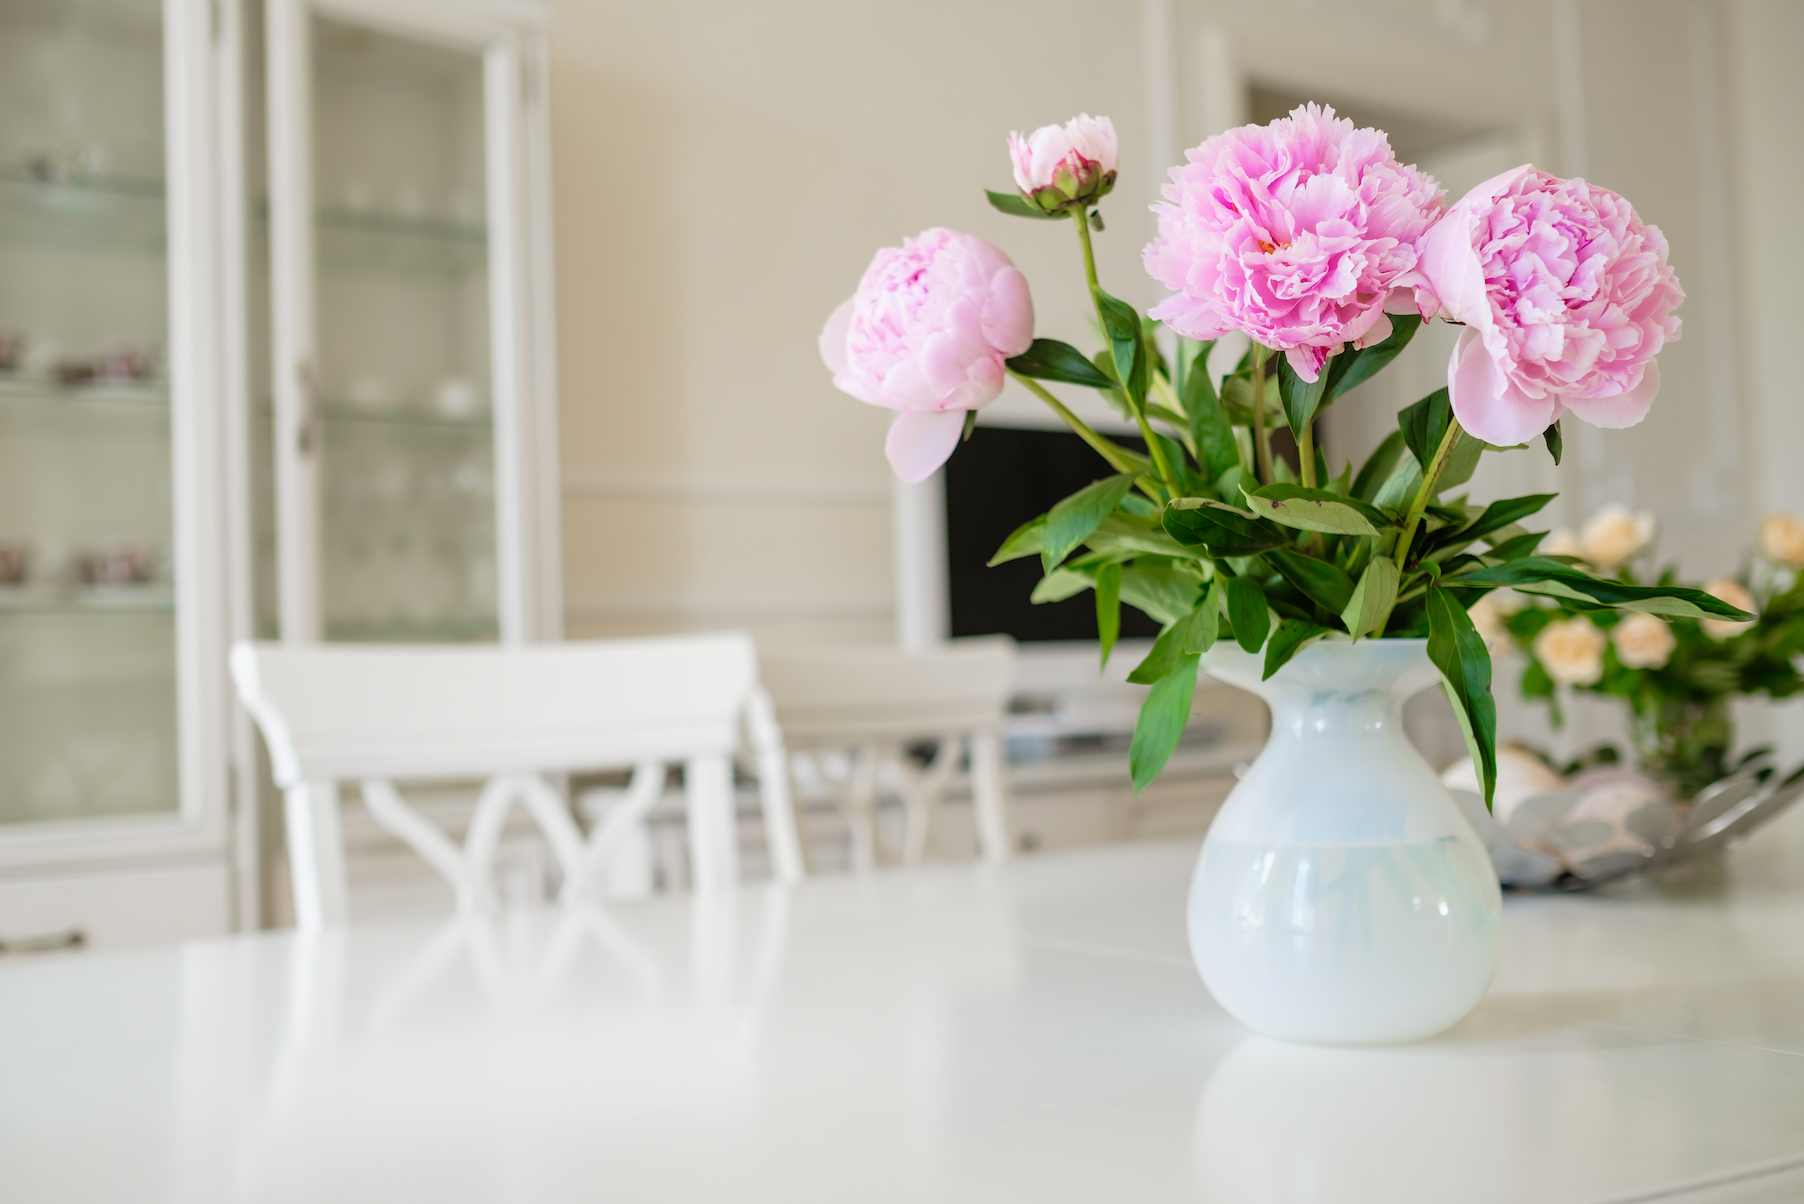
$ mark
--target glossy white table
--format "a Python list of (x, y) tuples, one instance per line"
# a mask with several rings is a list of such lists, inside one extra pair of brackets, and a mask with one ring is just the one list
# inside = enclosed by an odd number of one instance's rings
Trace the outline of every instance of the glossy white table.
[(1061, 1201), (1380, 1202), (1796, 1201), (1804, 1197), (1804, 841), (1763, 837), (1733, 855), (1726, 887), (1509, 901), (1504, 967), (1486, 1004), (1451, 1034), (1418, 1047), (1357, 1051), (1287, 1047), (1251, 1037), (1212, 1005), (1186, 955), (1181, 911), (1193, 850), (1187, 845), (1130, 846), (1028, 859), (996, 871), (956, 866), (865, 881), (823, 880), (787, 894), (757, 888), (712, 904), (677, 898), (579, 916), (511, 916), (486, 926), (367, 928), (312, 942), (282, 934), (0, 967), (0, 1201), (383, 1201)]

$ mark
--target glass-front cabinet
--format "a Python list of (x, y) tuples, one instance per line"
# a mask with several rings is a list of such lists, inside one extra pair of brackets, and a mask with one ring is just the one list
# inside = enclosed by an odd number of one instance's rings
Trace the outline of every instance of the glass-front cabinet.
[(221, 282), (213, 221), (215, 75), (208, 5), (186, 0), (8, 0), (0, 5), (0, 944), (53, 945), (99, 939), (83, 899), (101, 893), (115, 901), (101, 929), (220, 931), (229, 924), (223, 659), (227, 628), (222, 500), (227, 475), (217, 322)]
[(542, 105), (538, 46), (517, 27), (466, 4), (415, 5), (379, 0), (269, 0), (269, 207), (274, 326), (272, 369), (280, 630), (286, 640), (432, 642), (543, 638), (558, 634), (554, 414), (548, 339), (549, 288)]
[(445, 641), (546, 639), (560, 635), (548, 166), (541, 11), (529, 4), (450, 0), (0, 0), (0, 952), (63, 943), (113, 944), (214, 932), (256, 922), (257, 877), (276, 837), (260, 833), (256, 746), (232, 701), (224, 664), (231, 639)]

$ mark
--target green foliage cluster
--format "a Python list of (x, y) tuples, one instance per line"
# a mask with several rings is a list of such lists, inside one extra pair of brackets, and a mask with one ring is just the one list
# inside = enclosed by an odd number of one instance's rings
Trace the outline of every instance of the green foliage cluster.
[[(1602, 676), (1595, 683), (1572, 688), (1621, 700), (1631, 710), (1635, 758), (1642, 769), (1670, 782), (1682, 798), (1690, 797), (1736, 768), (1730, 757), (1735, 739), (1728, 704), (1734, 697), (1763, 695), (1777, 701), (1804, 691), (1804, 679), (1794, 662), (1804, 651), (1804, 574), (1763, 562), (1739, 580), (1754, 599), (1758, 619), (1738, 632), (1714, 635), (1693, 618), (1669, 619), (1675, 645), (1664, 663), (1654, 667), (1625, 666), (1613, 638), (1604, 647)], [(1528, 657), (1519, 683), (1522, 695), (1548, 703), (1556, 727), (1564, 721), (1554, 680), (1535, 653), (1535, 640), (1550, 623), (1583, 616), (1610, 636), (1623, 617), (1615, 612), (1580, 606), (1567, 599), (1550, 598), (1507, 614), (1502, 623)], [(1652, 583), (1659, 588), (1678, 585), (1676, 571), (1667, 569)], [(1617, 578), (1626, 585), (1639, 585), (1631, 569), (1624, 567)]]
[[(990, 563), (1038, 555), (1045, 573), (1031, 597), (1049, 603), (1093, 589), (1105, 664), (1120, 630), (1119, 606), (1132, 605), (1162, 624), (1162, 634), (1129, 679), (1152, 686), (1131, 742), (1130, 763), (1136, 790), (1154, 780), (1174, 751), (1187, 721), (1201, 656), (1222, 638), (1263, 655), (1266, 677), (1319, 638), (1423, 638), (1462, 723), (1489, 800), (1495, 777), (1495, 721), (1490, 655), (1467, 613), (1472, 603), (1499, 587), (1546, 594), (1583, 608), (1638, 610), (1670, 616), (1745, 618), (1742, 612), (1695, 589), (1666, 585), (1646, 587), (1594, 578), (1568, 558), (1537, 555), (1542, 535), (1520, 526), (1554, 495), (1507, 499), (1481, 507), (1456, 494), (1488, 447), (1460, 429), (1443, 388), (1402, 411), (1395, 431), (1363, 465), (1333, 474), (1312, 436), (1320, 412), (1388, 365), (1417, 333), (1420, 317), (1392, 315), (1390, 336), (1362, 349), (1343, 345), (1311, 383), (1300, 379), (1283, 356), (1255, 343), (1218, 385), (1207, 367), (1214, 344), (1180, 339), (1169, 363), (1154, 337), (1157, 324), (1099, 287), (1091, 245), (1092, 213), (1072, 211), (1103, 346), (1093, 357), (1057, 340), (1039, 339), (1007, 364), (1012, 375), (1040, 397), (1115, 471), (1014, 530)], [(1097, 390), (1141, 430), (1146, 455), (1101, 437), (1056, 398), (1047, 382)], [(1297, 472), (1271, 451), (1270, 434), (1281, 424), (1291, 429), (1301, 453)], [(1544, 435), (1548, 451), (1559, 458), (1558, 423)], [(990, 194), (999, 211), (1031, 216)]]

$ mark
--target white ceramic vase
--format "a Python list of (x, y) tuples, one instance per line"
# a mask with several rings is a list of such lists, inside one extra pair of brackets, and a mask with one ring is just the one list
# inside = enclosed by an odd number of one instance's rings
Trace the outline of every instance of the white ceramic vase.
[(1283, 1040), (1340, 1045), (1389, 1044), (1424, 1038), (1453, 1025), (1476, 1005), (1492, 979), (1499, 953), (1502, 895), (1486, 850), (1450, 795), (1402, 731), (1401, 708), (1407, 697), (1439, 680), (1423, 640), (1321, 641), (1301, 652), (1268, 681), (1261, 681), (1263, 659), (1224, 639), (1202, 659), (1211, 675), (1264, 697), (1273, 712), (1271, 740), (1229, 796), (1207, 835), (1192, 883), (1188, 917), (1192, 953), (1208, 989), (1229, 1014), (1260, 1033)]

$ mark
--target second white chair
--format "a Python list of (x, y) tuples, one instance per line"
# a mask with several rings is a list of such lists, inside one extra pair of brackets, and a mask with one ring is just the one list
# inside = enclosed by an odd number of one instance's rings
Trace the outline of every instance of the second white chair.
[[(669, 764), (684, 766), (692, 878), (698, 891), (716, 890), (738, 879), (731, 760), (745, 726), (758, 763), (764, 824), (775, 878), (795, 882), (805, 872), (786, 777), (784, 744), (759, 681), (754, 645), (744, 634), (722, 634), (513, 646), (369, 646), (238, 643), (230, 667), (241, 699), (265, 736), (276, 784), (284, 791), (297, 924), (305, 930), (340, 923), (347, 917), (345, 860), (338, 810), (338, 783), (358, 780), (371, 816), (424, 857), (456, 890), (461, 908), (476, 909), (491, 903), (490, 864), (510, 807), (523, 804), (542, 829), (563, 874), (563, 898), (572, 902), (587, 891), (621, 833), (638, 822), (662, 794)], [(400, 779), (487, 779), (462, 847), (404, 802), (394, 783)], [(633, 767), (628, 797), (586, 840), (546, 775)]]
[[(852, 830), (853, 868), (866, 871), (875, 865), (877, 853), (876, 798), (882, 777), (902, 797), (904, 818), (903, 859), (907, 864), (922, 861), (942, 794), (969, 751), (969, 773), (978, 845), (985, 859), (1002, 860), (1010, 855), (1007, 776), (1002, 727), (1014, 681), (1014, 642), (1005, 636), (958, 640), (915, 654), (888, 646), (760, 647), (761, 677), (771, 695), (788, 749), (819, 764), (830, 757), (849, 762), (842, 780), (831, 783)], [(937, 741), (937, 752), (925, 767), (916, 769), (904, 746), (917, 742)]]

